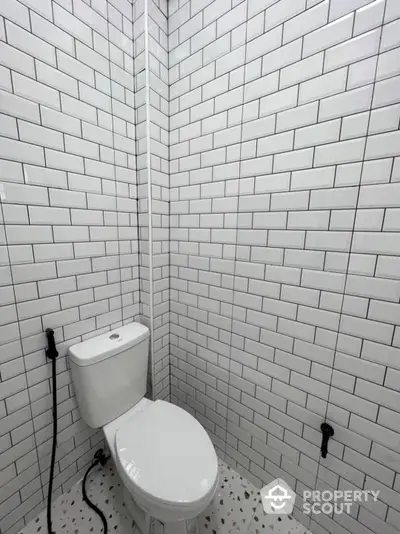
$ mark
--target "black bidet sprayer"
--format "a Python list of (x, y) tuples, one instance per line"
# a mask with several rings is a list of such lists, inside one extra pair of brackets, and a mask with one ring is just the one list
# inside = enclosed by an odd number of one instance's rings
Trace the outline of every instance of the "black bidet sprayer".
[(332, 427), (332, 426), (325, 422), (323, 423), (322, 423), (320, 428), (322, 433), (321, 455), (323, 459), (327, 457), (328, 449), (328, 442), (330, 438), (334, 435), (334, 431)]
[[(52, 408), (53, 420), (53, 432), (52, 451), (48, 490), (47, 505), (47, 528), (48, 534), (57, 534), (52, 530), (51, 505), (55, 462), (57, 443), (57, 387), (56, 360), (58, 354), (54, 337), (54, 330), (48, 327), (45, 332), (46, 334), (48, 347), (45, 351), (46, 357), (52, 361), (52, 392), (53, 404)], [(93, 462), (86, 471), (82, 483), (82, 491), (83, 499), (87, 505), (95, 511), (99, 516), (103, 524), (103, 533), (107, 534), (108, 530), (107, 522), (105, 517), (101, 510), (91, 502), (87, 495), (86, 488), (86, 482), (90, 471), (100, 463), (103, 467), (106, 463), (108, 459), (101, 448), (95, 453)]]

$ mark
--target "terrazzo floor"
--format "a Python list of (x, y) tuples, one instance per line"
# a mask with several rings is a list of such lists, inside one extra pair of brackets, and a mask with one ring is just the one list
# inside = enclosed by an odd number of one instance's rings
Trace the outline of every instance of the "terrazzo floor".
[[(300, 523), (288, 516), (266, 516), (263, 511), (258, 489), (220, 460), (219, 464), (220, 474), (220, 488), (214, 500), (199, 518), (199, 534), (311, 534)], [(87, 486), (88, 497), (104, 512), (107, 519), (109, 533), (124, 534), (140, 534), (129, 516), (122, 499), (122, 483), (110, 460), (104, 468), (95, 468), (89, 476)], [(103, 528), (100, 519), (82, 500), (81, 483), (78, 483), (53, 503), (53, 530), (58, 534), (76, 534), (103, 533)], [(44, 510), (22, 530), (20, 534), (47, 534), (46, 519), (46, 511)]]

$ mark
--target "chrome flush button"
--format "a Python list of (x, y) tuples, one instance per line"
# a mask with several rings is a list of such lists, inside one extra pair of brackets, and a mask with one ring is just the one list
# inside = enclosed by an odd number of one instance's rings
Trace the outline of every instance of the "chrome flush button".
[(115, 333), (109, 336), (109, 338), (110, 340), (114, 340), (119, 339), (120, 335), (117, 333)]

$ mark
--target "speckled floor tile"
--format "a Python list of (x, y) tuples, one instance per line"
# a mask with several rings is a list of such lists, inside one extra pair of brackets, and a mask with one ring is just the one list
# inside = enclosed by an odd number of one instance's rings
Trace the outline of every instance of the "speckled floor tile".
[(206, 510), (199, 518), (199, 534), (230, 533), (246, 533), (259, 500), (259, 492), (255, 487), (223, 462), (219, 459), (220, 487), (214, 500)]
[[(87, 481), (87, 493), (90, 500), (102, 510), (107, 519), (109, 533), (124, 534), (140, 534), (136, 527), (134, 528), (132, 520), (125, 508), (122, 498), (122, 484), (110, 461), (104, 468), (96, 466), (90, 474)], [(53, 529), (57, 534), (96, 534), (104, 532), (100, 518), (82, 501), (81, 481), (53, 503), (52, 511)], [(22, 530), (21, 534), (47, 534), (46, 510), (44, 510)]]
[(278, 516), (280, 515), (269, 515), (265, 514), (261, 502), (259, 502), (250, 524), (249, 528), (246, 532), (246, 534), (313, 534), (308, 530), (295, 519), (287, 515)]
[[(256, 487), (220, 460), (219, 464), (220, 478), (220, 487), (214, 500), (198, 520), (199, 534), (312, 534), (296, 521), (286, 516), (266, 516), (262, 509), (259, 492)], [(89, 476), (87, 487), (88, 495), (107, 517), (109, 533), (124, 534), (141, 534), (134, 525), (124, 505), (122, 495), (122, 483), (111, 462), (104, 468), (96, 467)], [(82, 500), (81, 483), (78, 483), (68, 492), (55, 501), (53, 505), (53, 529), (58, 534), (98, 534), (103, 532), (102, 523), (98, 517)], [(22, 530), (20, 534), (47, 534), (45, 510)]]

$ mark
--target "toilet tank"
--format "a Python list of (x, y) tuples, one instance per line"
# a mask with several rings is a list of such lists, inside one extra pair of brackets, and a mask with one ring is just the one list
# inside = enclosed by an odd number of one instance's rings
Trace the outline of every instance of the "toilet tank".
[(143, 398), (146, 391), (149, 344), (149, 331), (147, 327), (139, 323), (130, 324), (71, 346), (69, 350), (69, 358), (75, 391), (82, 416), (89, 426), (95, 428), (101, 427), (118, 417), (129, 409)]

